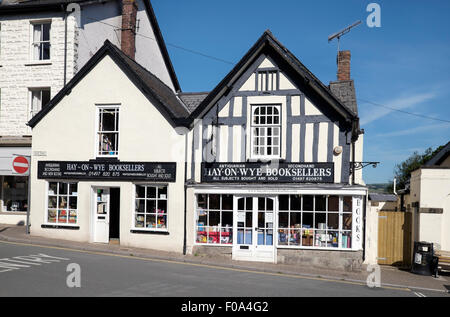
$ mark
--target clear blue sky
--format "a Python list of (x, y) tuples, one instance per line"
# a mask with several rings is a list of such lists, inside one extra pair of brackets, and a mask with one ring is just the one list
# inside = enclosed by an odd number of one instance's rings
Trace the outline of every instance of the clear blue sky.
[[(395, 164), (404, 160), (415, 151), (422, 152), (429, 147), (435, 148), (450, 141), (450, 123), (416, 117), (372, 105), (368, 101), (411, 112), (450, 121), (450, 1), (437, 0), (425, 1), (418, 0), (402, 1), (397, 0), (381, 1), (349, 0), (342, 1), (322, 0), (312, 1), (300, 0), (152, 0), (153, 5), (175, 69), (183, 91), (211, 91), (231, 69), (232, 65), (187, 52), (171, 45), (179, 46), (234, 63), (238, 62), (267, 28), (325, 84), (336, 79), (336, 42), (328, 43), (327, 37), (358, 20), (364, 22), (341, 39), (341, 49), (352, 50), (352, 77), (355, 81), (361, 125), (365, 132), (364, 161), (380, 161), (381, 165), (375, 169), (368, 167), (364, 169), (364, 178), (367, 183), (388, 182), (392, 177)], [(365, 8), (371, 1), (381, 5), (381, 28), (369, 28), (366, 24), (368, 13)]]

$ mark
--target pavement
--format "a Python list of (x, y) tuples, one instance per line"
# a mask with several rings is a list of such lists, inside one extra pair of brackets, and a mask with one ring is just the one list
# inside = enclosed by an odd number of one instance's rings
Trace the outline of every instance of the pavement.
[[(222, 268), (291, 276), (296, 276), (314, 279), (324, 279), (332, 281), (344, 281), (361, 285), (367, 285), (367, 280), (370, 272), (364, 270), (359, 272), (350, 272), (338, 270), (309, 267), (287, 264), (276, 264), (253, 262), (233, 261), (229, 258), (217, 256), (206, 256), (184, 255), (177, 253), (126, 247), (115, 244), (98, 244), (59, 240), (27, 235), (24, 226), (0, 225), (0, 242), (7, 243), (14, 243), (24, 245), (43, 246), (54, 249), (69, 250), (85, 253), (112, 255), (141, 258), (167, 262), (182, 263), (207, 267)], [(449, 294), (450, 290), (450, 273), (442, 272), (438, 278), (413, 274), (407, 270), (403, 270), (395, 267), (385, 266), (380, 266), (381, 278), (381, 287), (391, 289), (407, 289), (415, 292), (418, 297), (425, 291), (437, 292), (442, 295)]]

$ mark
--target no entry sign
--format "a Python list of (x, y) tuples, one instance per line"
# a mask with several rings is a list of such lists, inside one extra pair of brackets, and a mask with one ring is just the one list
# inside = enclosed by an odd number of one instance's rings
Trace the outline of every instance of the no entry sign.
[(12, 163), (13, 173), (24, 175), (27, 175), (29, 172), (29, 159), (23, 156), (17, 156), (13, 159)]

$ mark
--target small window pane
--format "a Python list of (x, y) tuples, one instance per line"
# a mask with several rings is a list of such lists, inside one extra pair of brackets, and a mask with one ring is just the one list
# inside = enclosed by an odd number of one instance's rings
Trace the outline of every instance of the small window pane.
[(343, 211), (346, 212), (352, 212), (352, 197), (350, 196), (344, 196), (343, 203)]
[(314, 196), (309, 195), (305, 195), (304, 197), (303, 195), (303, 210), (306, 211), (313, 211), (314, 209), (313, 200), (314, 202)]
[(212, 194), (213, 195), (209, 195), (209, 210), (219, 210), (220, 208), (220, 195)]
[(315, 196), (316, 202), (315, 200), (316, 204), (315, 207), (315, 211), (326, 211), (326, 196), (321, 195), (319, 196)]

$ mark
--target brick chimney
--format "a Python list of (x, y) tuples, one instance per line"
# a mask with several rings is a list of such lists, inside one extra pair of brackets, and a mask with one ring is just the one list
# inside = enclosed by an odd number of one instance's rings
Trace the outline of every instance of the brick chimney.
[(351, 55), (350, 51), (339, 51), (338, 54), (337, 64), (338, 66), (337, 77), (338, 81), (346, 81), (351, 80), (350, 77), (350, 67)]
[(122, 0), (122, 19), (121, 42), (121, 50), (127, 55), (134, 60), (135, 58), (135, 46), (136, 28), (137, 8), (137, 4), (135, 0)]

